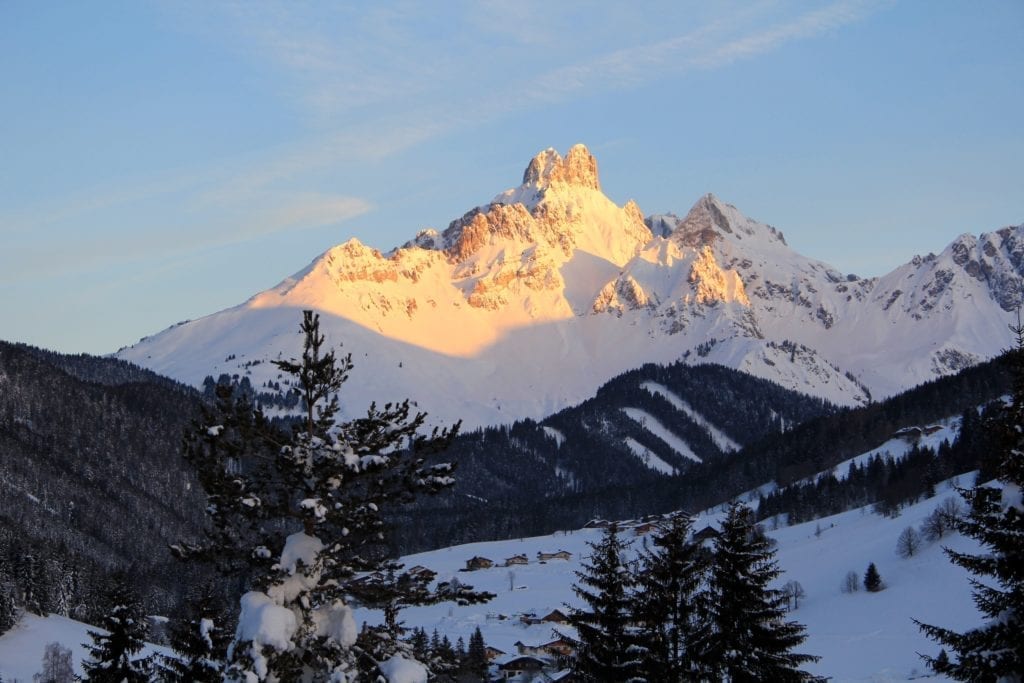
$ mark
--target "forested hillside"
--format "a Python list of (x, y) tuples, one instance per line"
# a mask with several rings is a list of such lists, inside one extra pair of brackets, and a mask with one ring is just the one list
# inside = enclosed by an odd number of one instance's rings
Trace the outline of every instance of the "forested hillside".
[(106, 577), (115, 570), (130, 570), (151, 610), (160, 614), (170, 606), (190, 578), (171, 558), (167, 543), (197, 535), (203, 519), (203, 501), (179, 452), (183, 429), (194, 416), (200, 399), (194, 391), (124, 362), (88, 356), (64, 356), (20, 345), (0, 343), (0, 600), (13, 598), (22, 606), (41, 613), (48, 611), (87, 619), (103, 607), (98, 599)]
[[(400, 549), (407, 551), (473, 540), (534, 535), (579, 526), (596, 517), (619, 519), (680, 509), (699, 510), (772, 481), (784, 486), (830, 468), (852, 456), (873, 449), (904, 428), (927, 424), (974, 410), (1008, 392), (1008, 380), (1000, 358), (922, 385), (885, 401), (858, 408), (838, 409), (767, 382), (720, 366), (651, 365), (623, 374), (602, 387), (595, 398), (538, 422), (528, 420), (460, 435), (448, 456), (459, 465), (455, 495), (430, 502), (431, 507), (419, 506), (397, 520)], [(878, 484), (849, 498), (863, 504), (880, 500), (891, 505), (925, 489), (919, 477), (922, 459), (910, 459), (909, 464), (888, 471)], [(983, 464), (983, 446), (978, 419), (968, 420), (970, 442), (950, 445), (943, 466), (967, 471)], [(724, 451), (687, 413), (672, 406), (681, 400), (741, 448)], [(631, 438), (677, 469), (671, 475), (645, 465), (625, 443)], [(687, 443), (701, 462), (684, 459), (651, 428), (654, 421)], [(805, 517), (849, 508), (827, 500), (800, 503)], [(638, 409), (648, 416), (647, 425), (630, 418), (624, 408)], [(673, 394), (675, 401), (666, 401), (662, 392), (648, 390), (659, 385)], [(897, 486), (897, 477), (917, 483)], [(790, 513), (781, 503), (773, 511)]]

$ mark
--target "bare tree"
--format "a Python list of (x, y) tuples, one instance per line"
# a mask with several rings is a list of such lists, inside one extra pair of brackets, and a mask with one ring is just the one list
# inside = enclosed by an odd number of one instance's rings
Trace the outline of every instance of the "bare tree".
[(897, 541), (897, 554), (904, 559), (911, 557), (919, 551), (921, 543), (921, 539), (915, 528), (907, 526), (901, 533)]
[(46, 646), (42, 661), (43, 671), (32, 676), (34, 683), (73, 683), (76, 679), (72, 664), (72, 651), (56, 642), (51, 642)]
[(962, 517), (962, 508), (956, 498), (949, 497), (939, 504), (935, 509), (922, 523), (921, 532), (926, 540), (933, 541), (940, 539), (948, 532), (954, 528), (956, 522)]
[(850, 570), (845, 576), (841, 585), (841, 591), (844, 593), (853, 593), (859, 591), (860, 583), (860, 578), (858, 572)]
[(790, 580), (783, 586), (782, 591), (786, 597), (788, 602), (789, 610), (792, 611), (799, 608), (799, 600), (807, 595), (802, 586), (798, 581)]

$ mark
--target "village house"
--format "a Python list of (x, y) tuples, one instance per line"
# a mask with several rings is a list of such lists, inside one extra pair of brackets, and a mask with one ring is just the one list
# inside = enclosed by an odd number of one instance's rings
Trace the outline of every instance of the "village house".
[(569, 622), (568, 618), (564, 613), (557, 609), (555, 609), (540, 619), (541, 622), (555, 623), (560, 624), (568, 624)]
[(570, 560), (573, 555), (569, 552), (564, 550), (560, 550), (553, 553), (538, 552), (538, 557), (539, 561), (544, 562), (554, 559), (566, 560)]
[(528, 557), (524, 554), (517, 554), (519, 555), (514, 555), (506, 559), (504, 565), (507, 567), (517, 565), (528, 565)]
[(499, 673), (504, 680), (509, 680), (518, 677), (532, 677), (544, 674), (546, 662), (538, 657), (523, 655), (508, 655), (504, 658), (499, 658), (496, 662)]
[(643, 522), (633, 527), (634, 534), (637, 536), (641, 536), (651, 532), (659, 528), (659, 524), (655, 522)]
[(554, 639), (541, 643), (525, 643), (518, 640), (515, 644), (518, 654), (560, 660), (568, 657), (572, 657), (575, 653), (575, 648), (573, 644), (563, 636), (556, 631), (552, 633)]
[(466, 568), (462, 571), (474, 571), (482, 569), (488, 569), (494, 567), (494, 562), (488, 558), (477, 556), (475, 556), (466, 561)]
[(427, 575), (436, 576), (436, 572), (428, 568), (421, 565), (417, 565), (405, 571), (406, 573), (413, 577), (417, 577), (421, 575)]

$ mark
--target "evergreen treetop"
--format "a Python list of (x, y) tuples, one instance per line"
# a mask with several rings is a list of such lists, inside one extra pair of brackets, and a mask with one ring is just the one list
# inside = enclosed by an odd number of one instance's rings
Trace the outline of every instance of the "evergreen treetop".
[(937, 626), (917, 623), (924, 633), (950, 650), (955, 656), (950, 658), (944, 649), (938, 657), (923, 656), (933, 669), (957, 680), (1019, 682), (1024, 680), (1024, 537), (1024, 375), (1024, 327), (1019, 320), (1019, 310), (1017, 324), (1009, 327), (1015, 336), (1015, 347), (1007, 356), (1012, 382), (1011, 401), (989, 425), (1000, 447), (993, 457), (997, 462), (996, 474), (1000, 486), (990, 486), (984, 483), (960, 492), (970, 505), (969, 516), (949, 519), (952, 527), (962, 534), (978, 541), (984, 549), (980, 554), (963, 553), (946, 548), (945, 552), (952, 562), (971, 572), (974, 602), (986, 620), (981, 626), (963, 633)]
[(791, 652), (806, 639), (803, 626), (785, 619), (787, 598), (782, 592), (768, 587), (781, 572), (774, 559), (774, 552), (765, 536), (755, 531), (751, 509), (733, 502), (722, 525), (721, 534), (716, 538), (708, 585), (708, 633), (695, 657), (703, 674), (713, 680), (746, 681), (810, 681), (819, 679), (797, 668), (802, 664), (815, 661), (818, 657)]
[(120, 574), (115, 577), (109, 596), (111, 607), (101, 621), (100, 627), (105, 631), (88, 631), (94, 643), (86, 646), (90, 657), (83, 662), (84, 676), (83, 680), (98, 683), (145, 683), (150, 680), (152, 662), (150, 657), (140, 658), (134, 657), (143, 649), (148, 631), (148, 626), (139, 601), (125, 576)]
[(701, 588), (706, 575), (707, 565), (705, 550), (689, 541), (692, 523), (689, 516), (677, 514), (662, 528), (653, 534), (653, 549), (647, 548), (640, 551), (631, 606), (633, 620), (636, 626), (641, 675), (648, 681), (680, 682), (692, 680), (696, 665), (693, 656), (703, 629), (704, 604)]
[(878, 592), (884, 589), (884, 585), (875, 564), (871, 562), (866, 569), (863, 582), (866, 590), (870, 592)]
[(577, 649), (576, 672), (583, 680), (608, 683), (632, 681), (638, 666), (637, 653), (631, 646), (629, 593), (632, 585), (632, 578), (628, 567), (624, 564), (623, 557), (626, 546), (620, 538), (617, 525), (613, 523), (606, 528), (600, 542), (589, 544), (592, 551), (590, 557), (582, 563), (582, 571), (575, 572), (579, 581), (572, 589), (586, 606), (570, 609), (569, 621), (576, 629), (578, 635), (575, 644)]
[(161, 677), (169, 683), (216, 683), (222, 680), (223, 663), (232, 634), (227, 627), (227, 611), (222, 596), (217, 595), (211, 585), (197, 595), (189, 595), (188, 612), (182, 619), (172, 619), (169, 632), (171, 646), (175, 653), (173, 657), (161, 657), (158, 661)]
[[(427, 461), (446, 448), (459, 426), (421, 434), (425, 414), (412, 414), (409, 401), (379, 407), (372, 403), (364, 417), (339, 422), (338, 392), (352, 367), (349, 355), (342, 358), (325, 348), (317, 314), (305, 310), (300, 328), (303, 339), (302, 359), (275, 362), (280, 369), (291, 375), (303, 401), (304, 418), (290, 431), (277, 427), (242, 393), (235, 393), (229, 385), (216, 387), (217, 401), (195, 425), (185, 444), (185, 457), (195, 466), (209, 501), (208, 512), (212, 525), (205, 545), (179, 545), (174, 549), (181, 557), (216, 560), (224, 572), (246, 571), (253, 589), (242, 597), (238, 632), (230, 651), (227, 678), (243, 680), (355, 680), (360, 674), (377, 675), (382, 659), (408, 651), (398, 639), (397, 608), (442, 599), (422, 582), (403, 582), (395, 564), (387, 560), (385, 508), (412, 500), (416, 494), (438, 492), (453, 484), (451, 464)], [(356, 603), (390, 608), (388, 628), (357, 632), (350, 606)]]

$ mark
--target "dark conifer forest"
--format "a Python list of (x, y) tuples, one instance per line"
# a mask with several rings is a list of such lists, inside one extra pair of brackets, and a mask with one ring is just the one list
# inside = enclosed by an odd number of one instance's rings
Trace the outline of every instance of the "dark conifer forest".
[(200, 404), (196, 391), (123, 362), (88, 356), (64, 356), (20, 345), (0, 343), (0, 592), (12, 595), (19, 604), (36, 613), (53, 612), (89, 621), (103, 613), (106, 578), (117, 570), (129, 571), (152, 613), (166, 613), (179, 601), (183, 589), (195, 576), (172, 560), (166, 544), (197, 535), (203, 519), (204, 502), (181, 456), (182, 433)]

